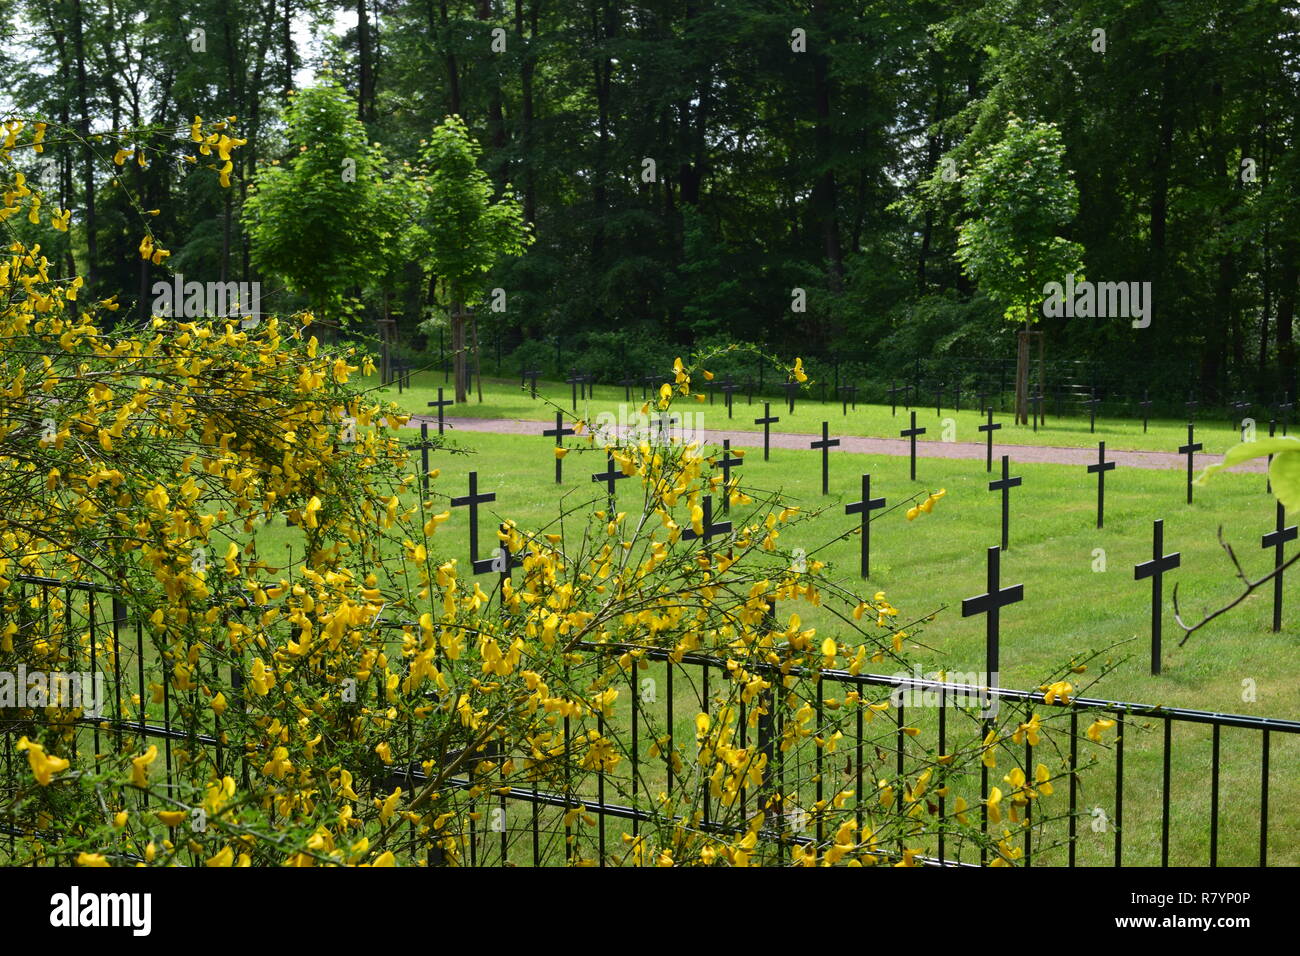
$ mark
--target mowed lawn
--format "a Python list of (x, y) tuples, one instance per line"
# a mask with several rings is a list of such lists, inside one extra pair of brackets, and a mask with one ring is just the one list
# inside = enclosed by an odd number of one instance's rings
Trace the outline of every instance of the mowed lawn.
[[(1096, 479), (1081, 466), (1013, 465), (1025, 483), (1012, 491), (1010, 549), (1002, 558), (1002, 585), (1024, 584), (1025, 600), (1003, 610), (1000, 685), (1031, 690), (1072, 660), (1102, 649), (1115, 666), (1103, 681), (1086, 687), (1087, 696), (1212, 711), (1294, 719), (1300, 621), (1300, 572), (1288, 578), (1283, 631), (1271, 632), (1271, 584), (1179, 646), (1182, 635), (1167, 605), (1175, 582), (1189, 621), (1232, 600), (1241, 590), (1217, 537), (1220, 528), (1252, 576), (1269, 570), (1273, 554), (1260, 549), (1260, 536), (1273, 527), (1274, 505), (1259, 474), (1220, 473), (1186, 505), (1183, 472), (1119, 468), (1107, 474), (1106, 527), (1096, 529)], [(759, 502), (770, 494), (815, 516), (785, 532), (778, 544), (826, 562), (836, 584), (865, 598), (883, 590), (905, 621), (934, 615), (908, 640), (907, 658), (918, 671), (978, 672), (984, 669), (984, 617), (962, 618), (961, 599), (986, 591), (986, 548), (999, 542), (1000, 494), (988, 491), (984, 461), (921, 459), (916, 483), (909, 480), (907, 458), (831, 452), (829, 496), (821, 496), (820, 453), (775, 449), (765, 463), (760, 442), (743, 450), (742, 488)], [(510, 517), (524, 529), (553, 529), (562, 501), (572, 521), (606, 500), (590, 476), (606, 467), (604, 453), (571, 438), (563, 485), (555, 485), (552, 438), (464, 432), (452, 437), (468, 454), (435, 453), (434, 510), (446, 509), (446, 497), (466, 494), (468, 472), (477, 471), (479, 490), (498, 496), (480, 512), (480, 549), (492, 547), (495, 523)], [(1130, 718), (1125, 735), (1123, 827), (1125, 864), (1159, 863), (1162, 779), (1162, 721)], [(1207, 863), (1210, 820), (1211, 730), (1207, 725), (1175, 723), (1172, 737), (1171, 862)], [(1221, 737), (1219, 863), (1245, 865), (1258, 862), (1260, 733), (1227, 727)], [(1300, 788), (1294, 771), (1300, 752), (1295, 735), (1273, 733), (1270, 754), (1270, 863), (1300, 863)], [(1150, 581), (1135, 581), (1133, 567), (1151, 557), (1153, 520), (1165, 519), (1165, 552), (1180, 551), (1183, 565), (1166, 577), (1163, 674), (1150, 675)], [(872, 492), (890, 503), (872, 522), (872, 576), (865, 582), (859, 577), (857, 536), (839, 537), (859, 520), (844, 514), (845, 503), (858, 500), (862, 473), (872, 474)], [(1081, 813), (1095, 807), (1115, 818), (1113, 740), (1104, 748), (1083, 742), (1081, 758), (1095, 752), (1100, 763), (1086, 773), (1079, 795)], [(696, 675), (680, 672), (673, 696), (675, 739), (693, 747), (692, 716), (701, 709)], [(457, 507), (433, 540), (435, 555), (468, 564), (467, 509)], [(1087, 817), (1080, 821), (1080, 861), (1106, 865), (1113, 859), (1113, 829), (1094, 833)], [(783, 620), (794, 611), (823, 634), (853, 641), (827, 612), (803, 604), (778, 608)], [(259, 552), (268, 559), (296, 535), (292, 529), (270, 526), (259, 531)], [(907, 521), (905, 499), (942, 488), (948, 491), (929, 514)], [(635, 480), (618, 482), (620, 510), (638, 511), (643, 491)], [(912, 710), (907, 721), (933, 739), (936, 717)], [(1043, 852), (1035, 862), (1063, 863), (1063, 849)], [(1088, 684), (1101, 668), (1099, 660), (1077, 682)], [(1054, 811), (1065, 809), (1065, 786), (1059, 786)], [(730, 518), (743, 521), (747, 509), (737, 507)]]
[[(781, 422), (772, 425), (772, 431), (819, 435), (822, 421), (828, 421), (831, 435), (894, 438), (911, 423), (907, 407), (859, 404), (845, 411), (841, 401), (818, 401), (818, 385), (812, 384), (796, 397), (794, 413), (789, 412), (784, 395), (755, 396), (751, 403), (744, 391), (734, 393), (730, 419), (721, 393), (715, 391), (711, 401), (679, 403), (673, 410), (692, 413), (699, 428), (762, 432), (754, 420), (762, 415), (764, 400)], [(1175, 452), (1188, 440), (1186, 418), (1150, 420), (1144, 434), (1139, 408), (1132, 407), (1130, 417), (1098, 416), (1093, 432), (1086, 409), (1064, 403), (1061, 418), (1055, 415), (1053, 402), (1044, 402), (1047, 421), (1035, 432), (1030, 425), (1013, 425), (1010, 395), (995, 409), (994, 422), (1003, 425), (995, 434), (995, 444), (1089, 447), (1104, 439), (1109, 449)], [(555, 405), (590, 422), (603, 412), (618, 416), (620, 405), (628, 405), (628, 414), (635, 415), (642, 405), (642, 388), (633, 389), (630, 405), (621, 386), (595, 385), (587, 399), (578, 398), (575, 409), (572, 387), (561, 382), (538, 381), (538, 399), (516, 380), (484, 378), (482, 403), (473, 390), (467, 403), (445, 407), (445, 416), (554, 421)], [(936, 412), (933, 393), (914, 406), (918, 426), (928, 429), (918, 444), (941, 441), (946, 419), (952, 419), (951, 439), (958, 442), (984, 442), (984, 435), (977, 428), (987, 420), (976, 408), (977, 395), (963, 392), (961, 412), (954, 412), (950, 395), (946, 396), (941, 412)], [(428, 402), (436, 400), (438, 387), (444, 388), (444, 398), (454, 398), (453, 388), (443, 373), (430, 371), (411, 374), (411, 387), (398, 394), (395, 384), (385, 390), (389, 398), (413, 413), (429, 414)], [(1220, 454), (1240, 439), (1240, 418), (1230, 424), (1225, 415), (1197, 412), (1195, 440), (1203, 444), (1203, 454)], [(1268, 410), (1255, 406), (1252, 411), (1258, 436), (1268, 435)], [(366, 380), (378, 390), (378, 378)], [(1279, 435), (1284, 425), (1280, 420), (1276, 426)]]

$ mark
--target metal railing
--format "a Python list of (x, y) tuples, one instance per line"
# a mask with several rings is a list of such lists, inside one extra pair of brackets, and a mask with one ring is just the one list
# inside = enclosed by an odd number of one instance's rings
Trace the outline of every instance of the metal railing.
[[(1044, 693), (908, 677), (791, 667), (782, 673), (816, 703), (813, 731), (819, 739), (834, 729), (844, 736), (835, 756), (816, 746), (811, 753), (780, 747), (788, 714), (774, 706), (758, 722), (754, 747), (770, 757), (771, 787), (797, 806), (825, 800), (834, 775), (851, 787), (860, 817), (876, 774), (890, 772), (901, 780), (933, 764), (905, 747), (904, 734), (932, 733), (932, 755), (946, 754), (954, 739), (950, 721), (964, 717), (983, 727), (970, 701), (1040, 707), (1044, 718), (1068, 721), (1068, 752), (1054, 754), (1069, 794), (1067, 811), (1023, 830), (1022, 865), (1098, 865), (1099, 844), (1109, 843), (1105, 860), (1114, 866), (1133, 865), (1124, 847), (1140, 846), (1139, 862), (1218, 865), (1226, 819), (1238, 847), (1230, 862), (1266, 866), (1270, 858), (1270, 808), (1277, 803), (1273, 766), (1295, 767), (1300, 722), (1091, 698), (1048, 704)], [(643, 825), (664, 820), (652, 807), (655, 787), (673, 788), (673, 774), (663, 772), (664, 757), (646, 758), (643, 738), (651, 712), (678, 739), (676, 727), (711, 709), (710, 678), (726, 680), (728, 662), (718, 657), (630, 645), (584, 644), (578, 648), (591, 659), (638, 649), (665, 685), (662, 700), (641, 694), (635, 668), (629, 676), (630, 712), (623, 728), (630, 773), (597, 772), (583, 787), (516, 787), (487, 798), (493, 823), (471, 827), (462, 840), (460, 859), (473, 865), (551, 865), (582, 858), (606, 865), (618, 851), (606, 822), (629, 823), (634, 837)], [(82, 649), (91, 672), (108, 669), (110, 715), (80, 717), (76, 748), (87, 734), (97, 755), (106, 736), (119, 753), (133, 739), (160, 743), (167, 788), (175, 782), (174, 744), (211, 750), (218, 774), (236, 774), (249, 786), (249, 756), (238, 743), (223, 740), (221, 717), (208, 711), (201, 722), (178, 726), (173, 717), (172, 690), (157, 660), (149, 661), (143, 621), (131, 621), (112, 587), (17, 575), (24, 626), (43, 641), (60, 643), (70, 667), (80, 666)], [(946, 866), (988, 862), (987, 853), (961, 837), (962, 827), (937, 826), (918, 862)], [(6, 717), (2, 711), (4, 793), (27, 771), (14, 746), (16, 734), (32, 731), (33, 718)], [(819, 815), (808, 821), (808, 833), (780, 818), (761, 832), (777, 846), (793, 847), (825, 839)], [(840, 692), (891, 701), (892, 726), (865, 722), (864, 706), (845, 716), (836, 703)], [(428, 781), (414, 752), (408, 763), (371, 782), (377, 794), (399, 784), (416, 790)], [(1209, 801), (1204, 857), (1174, 846), (1195, 842), (1190, 803)], [(1099, 744), (1080, 732), (1080, 716), (1115, 720), (1113, 744)], [(1224, 783), (1229, 777), (1238, 808), (1251, 777), (1257, 781), (1257, 802), (1235, 816), (1223, 814)], [(1175, 809), (1175, 733), (1205, 729), (1194, 741), (1179, 741), (1183, 799)], [(17, 838), (34, 834), (34, 823), (12, 819), (0, 821), (12, 854)], [(705, 789), (699, 829), (726, 832)], [(979, 770), (980, 829), (988, 831), (989, 769)], [(1126, 771), (1137, 759), (1147, 771), (1141, 794), (1126, 791)], [(742, 815), (770, 805), (771, 791), (740, 795)], [(449, 785), (465, 789), (485, 785), (472, 771), (452, 777)], [(954, 817), (944, 798), (936, 797), (930, 813), (943, 825)], [(231, 664), (228, 684), (238, 698), (246, 680), (242, 668)], [(1026, 738), (1019, 766), (1031, 777), (1035, 750)], [(579, 829), (570, 818), (575, 809), (596, 819), (595, 825)], [(161, 701), (151, 710), (150, 675), (161, 685)], [(1208, 776), (1192, 772), (1196, 767), (1208, 742)], [(769, 664), (745, 663), (752, 674), (777, 673)], [(1296, 774), (1288, 774), (1289, 806), (1295, 805)], [(745, 747), (748, 724), (742, 706), (739, 744)], [(562, 728), (565, 754), (573, 744), (567, 718)], [(1097, 830), (1099, 804), (1106, 803), (1105, 826)], [(1159, 781), (1159, 813), (1154, 811), (1153, 779)], [(1258, 819), (1257, 832), (1246, 834), (1243, 822)], [(410, 622), (382, 622), (391, 629), (412, 628)], [(523, 823), (510, 822), (520, 807), (526, 811)], [(1244, 839), (1258, 845), (1246, 858)], [(1137, 796), (1138, 819), (1128, 818)], [(1288, 749), (1277, 761), (1280, 739)]]

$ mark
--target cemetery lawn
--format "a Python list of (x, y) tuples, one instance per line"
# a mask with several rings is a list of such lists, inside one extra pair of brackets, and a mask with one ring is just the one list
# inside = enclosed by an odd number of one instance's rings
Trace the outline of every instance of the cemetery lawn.
[[(1098, 441), (1106, 441), (1108, 450), (1156, 451), (1174, 453), (1187, 441), (1186, 419), (1152, 419), (1144, 435), (1139, 409), (1133, 409), (1133, 417), (1097, 417), (1096, 432), (1092, 434), (1086, 409), (1063, 407), (1066, 416), (1057, 418), (1046, 402), (1047, 422), (1035, 433), (1030, 425), (1013, 425), (1009, 395), (1002, 409), (995, 408), (994, 422), (1003, 425), (994, 435), (995, 454), (998, 445), (1035, 445), (1095, 448)], [(830, 435), (896, 438), (910, 423), (908, 410), (900, 404), (892, 415), (890, 406), (859, 404), (843, 415), (841, 402), (819, 402), (814, 391), (801, 394), (791, 415), (782, 396), (768, 395), (772, 414), (782, 419), (771, 427), (773, 432), (819, 435), (822, 421), (829, 421)], [(446, 407), (446, 417), (517, 419), (554, 422), (555, 407), (546, 400), (557, 404), (572, 417), (572, 388), (564, 383), (538, 381), (539, 399), (533, 400), (517, 380), (484, 378), (482, 404), (472, 390), (468, 403)], [(987, 420), (973, 408), (977, 396), (963, 392), (961, 413), (954, 412), (948, 397), (940, 415), (932, 404), (915, 406), (918, 426), (929, 430), (917, 443), (923, 456), (926, 443), (939, 441), (944, 418), (954, 419), (954, 441), (983, 443), (985, 435), (976, 428)], [(730, 420), (720, 392), (711, 403), (676, 403), (674, 411), (697, 413), (703, 417), (693, 420), (702, 428), (758, 432), (761, 438), (762, 426), (752, 423), (763, 414), (763, 397), (748, 405), (744, 392), (736, 392)], [(387, 398), (413, 413), (430, 414), (427, 403), (437, 399), (437, 389), (442, 386), (445, 398), (453, 397), (453, 389), (442, 373), (432, 371), (411, 373), (411, 387), (399, 395), (395, 385), (386, 388)], [(1195, 440), (1205, 445), (1200, 454), (1221, 454), (1240, 439), (1239, 422), (1231, 428), (1225, 416), (1197, 414)], [(603, 411), (617, 416), (626, 395), (622, 386), (596, 385), (593, 398), (577, 403), (577, 416), (591, 422)], [(1258, 435), (1268, 435), (1267, 410), (1256, 409)], [(635, 415), (642, 403), (640, 389), (636, 389), (628, 414)], [(377, 376), (368, 380), (377, 389)]]
[[(1175, 581), (1189, 621), (1232, 600), (1241, 590), (1216, 536), (1220, 527), (1249, 575), (1260, 576), (1272, 566), (1272, 553), (1259, 549), (1260, 536), (1274, 527), (1274, 505), (1263, 475), (1220, 473), (1185, 505), (1184, 472), (1119, 468), (1106, 474), (1106, 528), (1096, 529), (1096, 479), (1080, 466), (1025, 464), (1011, 468), (1025, 483), (1012, 491), (1010, 548), (1002, 559), (1002, 587), (1024, 583), (1025, 600), (1002, 610), (1000, 686), (1032, 690), (1073, 660), (1104, 652), (1075, 682), (1084, 696), (1278, 718), (1297, 718), (1295, 686), (1300, 675), (1300, 571), (1288, 578), (1283, 631), (1271, 633), (1271, 584), (1179, 646), (1181, 634), (1167, 606)], [(765, 464), (760, 442), (746, 448), (741, 487), (759, 503), (769, 492), (818, 516), (783, 533), (778, 543), (784, 552), (799, 547), (827, 565), (843, 588), (867, 598), (883, 590), (904, 622), (934, 615), (907, 640), (907, 657), (922, 674), (984, 670), (984, 617), (961, 617), (961, 599), (985, 593), (986, 549), (1000, 541), (1000, 493), (988, 492), (984, 461), (921, 459), (916, 483), (909, 481), (907, 458), (831, 452), (829, 496), (820, 495), (820, 453), (775, 449)], [(562, 500), (571, 534), (579, 516), (604, 505), (604, 488), (589, 477), (605, 467), (604, 455), (570, 439), (563, 486), (555, 485), (551, 438), (462, 432), (453, 441), (471, 454), (435, 453), (434, 512), (447, 510), (446, 496), (466, 494), (468, 471), (477, 470), (480, 491), (498, 495), (480, 514), (481, 548), (493, 547), (497, 519), (513, 518), (523, 530), (552, 530)], [(1124, 773), (1125, 863), (1159, 863), (1162, 725), (1142, 718), (1128, 723)], [(1174, 725), (1171, 862), (1188, 864), (1208, 861), (1210, 746), (1209, 727)], [(1220, 864), (1254, 864), (1258, 847), (1259, 733), (1226, 727), (1222, 737)], [(1300, 739), (1280, 732), (1271, 738), (1270, 863), (1300, 863), (1300, 795), (1288, 769), (1300, 762)], [(1150, 676), (1150, 581), (1134, 581), (1133, 565), (1151, 558), (1153, 520), (1165, 520), (1165, 552), (1181, 551), (1183, 565), (1166, 576), (1163, 675)], [(859, 498), (861, 473), (872, 474), (872, 493), (889, 501), (872, 523), (872, 578), (859, 578), (857, 536), (834, 539), (859, 523), (843, 506)], [(435, 555), (467, 566), (467, 509), (457, 507), (432, 540)], [(1114, 755), (1084, 741), (1102, 757), (1080, 790), (1081, 807), (1110, 806)], [(693, 680), (679, 679), (675, 696), (675, 736), (691, 748), (693, 715), (700, 709)], [(777, 609), (783, 621), (795, 610), (807, 626), (851, 644), (858, 639), (823, 610), (802, 604)], [(1092, 832), (1081, 819), (1080, 863), (1110, 861), (1112, 836)], [(279, 525), (258, 529), (259, 553), (274, 564), (277, 548), (297, 545), (297, 530)], [(944, 488), (947, 492), (930, 513), (906, 521), (904, 498)], [(640, 511), (639, 483), (619, 481), (619, 510)], [(934, 715), (909, 710), (908, 721), (934, 740)], [(867, 670), (895, 675), (903, 669), (888, 660)], [(1039, 863), (1064, 862), (1062, 851), (1047, 851)], [(1114, 665), (1103, 681), (1091, 684), (1106, 659)], [(733, 521), (753, 505), (732, 508)], [(990, 778), (999, 785), (1004, 768)]]

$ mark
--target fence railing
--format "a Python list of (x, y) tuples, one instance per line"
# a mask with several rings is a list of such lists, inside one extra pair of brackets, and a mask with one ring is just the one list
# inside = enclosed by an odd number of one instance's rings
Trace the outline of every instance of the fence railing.
[[(785, 693), (796, 684), (815, 705), (813, 734), (842, 733), (839, 750), (782, 748), (787, 712), (774, 706), (757, 723), (755, 749), (769, 756), (772, 790), (740, 795), (742, 814), (759, 810), (775, 789), (791, 805), (816, 805), (844, 784), (852, 789), (860, 817), (878, 773), (915, 774), (924, 765), (903, 738), (927, 733), (929, 765), (954, 743), (953, 720), (969, 720), (976, 727), (1000, 704), (1020, 705), (1068, 723), (1068, 750), (1044, 756), (1060, 767), (1069, 809), (1031, 826), (1028, 806), (1021, 865), (1267, 865), (1275, 848), (1290, 865), (1298, 861), (1295, 828), (1284, 820), (1280, 847), (1269, 817), (1282, 784), (1284, 808), (1297, 806), (1300, 721), (1078, 697), (1063, 706), (1043, 693), (905, 676), (795, 667), (783, 670)], [(651, 715), (674, 736), (689, 737), (695, 716), (713, 707), (710, 679), (726, 680), (727, 660), (698, 653), (677, 654), (661, 648), (587, 643), (576, 648), (594, 662), (635, 649), (641, 653), (663, 694), (644, 694), (647, 670), (628, 675), (627, 772), (598, 772), (581, 787), (517, 787), (483, 796), (484, 823), (462, 834), (458, 858), (473, 865), (548, 865), (583, 859), (605, 865), (617, 852), (618, 825), (662, 823), (652, 790), (673, 786), (673, 774), (663, 774), (663, 759), (644, 756), (644, 735)], [(170, 684), (146, 642), (143, 622), (131, 619), (113, 588), (20, 575), (13, 580), (28, 615), (22, 623), (43, 641), (60, 643), (70, 670), (84, 662), (94, 674), (105, 664), (108, 714), (80, 717), (74, 747), (84, 757), (84, 737), (97, 755), (108, 737), (118, 753), (127, 745), (159, 743), (167, 788), (179, 773), (172, 746), (203, 747), (212, 753), (218, 772), (250, 782), (249, 756), (236, 742), (224, 740), (220, 715), (179, 726), (173, 716)], [(986, 851), (961, 838), (961, 828), (938, 827), (916, 862), (947, 866), (987, 863)], [(31, 731), (33, 717), (19, 720), (0, 709), (4, 801), (26, 769), (14, 746), (17, 733)], [(788, 848), (826, 839), (820, 816), (798, 822), (782, 817), (765, 824), (762, 835)], [(416, 755), (371, 784), (377, 794), (399, 785), (417, 790), (428, 781)], [(885, 721), (870, 722), (861, 706), (842, 716), (839, 705), (849, 694), (890, 702)], [(40, 830), (32, 821), (0, 818), (0, 833), (8, 834), (11, 859), (17, 840)], [(1103, 744), (1080, 732), (1081, 718), (1114, 720), (1114, 739)], [(706, 832), (735, 830), (710, 812), (717, 806), (704, 790), (701, 817), (690, 824)], [(979, 770), (980, 829), (988, 832), (989, 768)], [(1035, 768), (1034, 747), (1026, 737), (1022, 754), (1011, 755), (1027, 775)], [(451, 778), (448, 785), (466, 790), (486, 783), (471, 770)], [(954, 809), (939, 795), (928, 811), (940, 822), (951, 819)], [(241, 666), (230, 664), (228, 685), (238, 693), (246, 678)], [(161, 687), (161, 701), (151, 708), (151, 675)], [(749, 671), (776, 675), (773, 666), (750, 661)], [(739, 745), (746, 746), (749, 721), (741, 713)], [(595, 825), (575, 826), (573, 811), (592, 817)], [(400, 630), (419, 626), (412, 622), (389, 621), (382, 626)], [(562, 729), (565, 753), (572, 744), (567, 719)], [(1278, 767), (1289, 768), (1280, 780), (1273, 779)]]

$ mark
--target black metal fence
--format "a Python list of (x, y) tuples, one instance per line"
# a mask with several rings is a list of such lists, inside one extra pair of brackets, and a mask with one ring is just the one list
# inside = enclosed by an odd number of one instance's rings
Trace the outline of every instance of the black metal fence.
[[(795, 668), (784, 673), (784, 691), (814, 702), (811, 731), (819, 741), (839, 733), (839, 747), (786, 748), (788, 712), (773, 706), (757, 721), (755, 747), (768, 756), (774, 787), (793, 806), (819, 806), (836, 790), (851, 788), (860, 819), (865, 802), (876, 798), (876, 778), (899, 780), (935, 764), (964, 729), (982, 729), (992, 706), (1018, 706), (1068, 725), (1068, 747), (1037, 754), (1028, 736), (1015, 753), (1009, 738), (999, 746), (1026, 775), (1047, 760), (1069, 804), (1058, 813), (1027, 808), (1020, 865), (1262, 865), (1300, 862), (1300, 839), (1289, 816), (1281, 828), (1271, 827), (1271, 807), (1296, 807), (1300, 722), (1086, 698), (1048, 704), (1044, 693), (912, 677)], [(709, 682), (727, 680), (727, 661), (706, 655), (641, 648), (647, 669), (628, 675), (629, 710), (615, 732), (626, 735), (627, 768), (597, 774), (580, 785), (513, 787), (497, 793), (472, 769), (452, 779), (452, 787), (482, 789), (483, 822), (459, 836), (457, 860), (477, 866), (554, 865), (582, 861), (606, 866), (625, 852), (623, 835), (656, 821), (656, 792), (674, 785), (665, 754), (648, 757), (645, 733), (651, 716), (676, 739), (689, 739), (695, 716), (716, 706)], [(172, 750), (210, 750), (218, 771), (248, 783), (250, 754), (223, 736), (221, 717), (214, 713), (177, 723), (164, 663), (146, 642), (144, 622), (132, 619), (111, 588), (22, 575), (10, 586), (19, 589), (20, 627), (58, 653), (67, 667), (105, 673), (107, 714), (81, 717), (73, 736), (77, 755), (101, 754), (110, 738), (114, 750), (159, 744), (167, 788), (183, 773)], [(973, 865), (989, 862), (987, 853), (954, 825), (936, 827), (915, 863)], [(778, 856), (826, 836), (820, 815), (797, 819), (781, 814), (763, 826)], [(19, 733), (32, 733), (34, 717), (0, 713), (4, 806), (26, 768), (14, 745)], [(370, 783), (377, 794), (397, 785), (418, 789), (427, 781), (417, 758)], [(990, 769), (986, 765), (967, 783), (982, 801), (968, 811), (989, 832)], [(700, 817), (689, 824), (704, 831), (734, 831), (705, 789)], [(12, 816), (0, 820), (12, 859), (17, 841), (40, 831), (37, 822)], [(961, 815), (943, 795), (935, 795), (925, 810), (941, 825)], [(585, 644), (579, 651), (593, 663), (627, 651), (631, 646)], [(741, 814), (771, 806), (771, 792), (742, 792)], [(867, 707), (844, 708), (848, 696), (891, 704), (877, 720)], [(227, 683), (237, 697), (247, 678), (240, 666), (231, 665)], [(1093, 737), (1082, 722), (1113, 719), (1113, 732)], [(575, 743), (566, 717), (561, 734), (566, 755)], [(905, 748), (904, 735), (933, 742), (933, 746)], [(743, 747), (751, 724), (743, 713), (737, 725)], [(387, 628), (410, 629), (413, 623), (389, 622)]]

